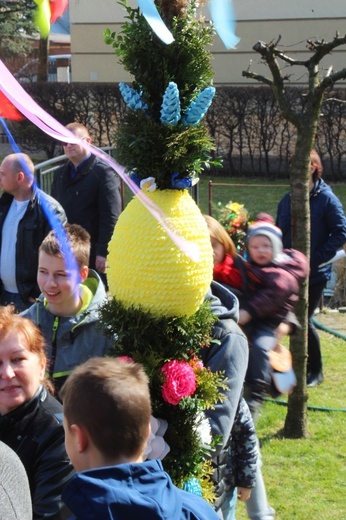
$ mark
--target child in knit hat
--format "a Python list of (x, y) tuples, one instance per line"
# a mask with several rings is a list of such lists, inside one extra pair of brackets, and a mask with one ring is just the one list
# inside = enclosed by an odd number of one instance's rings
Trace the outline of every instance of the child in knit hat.
[(305, 255), (296, 250), (283, 250), (281, 230), (273, 224), (273, 220), (262, 215), (260, 219), (248, 228), (246, 240), (248, 258), (244, 264), (247, 282), (245, 293), (240, 305), (239, 322), (247, 335), (250, 344), (249, 361), (246, 379), (246, 399), (254, 419), (257, 417), (264, 395), (271, 389), (271, 369), (269, 359), (269, 353), (275, 346), (277, 342), (277, 335), (276, 330), (280, 323), (287, 321), (288, 314), (293, 312), (294, 305), (298, 298), (299, 285), (308, 274), (308, 263)]

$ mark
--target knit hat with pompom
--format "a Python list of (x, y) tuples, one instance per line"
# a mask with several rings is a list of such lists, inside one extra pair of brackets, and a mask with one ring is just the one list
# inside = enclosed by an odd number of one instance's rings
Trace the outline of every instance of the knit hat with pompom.
[(273, 249), (273, 262), (281, 254), (283, 249), (282, 238), (282, 232), (278, 227), (271, 223), (265, 220), (258, 220), (248, 228), (246, 238), (247, 247), (248, 246), (250, 238), (261, 235), (267, 237), (271, 242)]

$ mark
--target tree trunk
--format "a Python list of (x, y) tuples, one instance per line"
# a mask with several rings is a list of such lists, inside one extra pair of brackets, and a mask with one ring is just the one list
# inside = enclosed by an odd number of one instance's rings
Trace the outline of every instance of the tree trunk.
[(49, 81), (48, 80), (48, 60), (49, 46), (49, 42), (48, 38), (40, 38), (39, 43), (39, 50), (38, 67), (38, 71), (37, 80), (40, 82), (44, 81), (45, 82)]
[[(298, 138), (294, 157), (290, 171), (291, 197), (291, 221), (292, 247), (304, 253), (310, 259), (310, 218), (309, 195), (310, 163), (310, 152), (314, 146), (317, 124), (321, 101), (307, 108), (307, 116), (304, 122), (298, 129)], [(297, 385), (288, 400), (288, 407), (284, 430), (284, 436), (291, 438), (301, 438), (307, 436), (307, 410), (306, 403), (308, 398), (306, 384), (307, 339), (308, 297), (308, 277), (300, 288), (299, 299), (295, 311), (302, 328), (290, 337), (290, 349), (292, 354), (293, 366), (297, 379)]]
[[(298, 330), (295, 334), (291, 336), (290, 343), (290, 348), (292, 355), (293, 368), (297, 379), (297, 385), (293, 392), (289, 397), (288, 402), (287, 414), (285, 419), (284, 432), (284, 436), (290, 438), (302, 438), (307, 436), (307, 409), (306, 405), (308, 398), (306, 386), (306, 372), (307, 350), (307, 308), (308, 304), (307, 297), (307, 288), (308, 284), (306, 281), (300, 289), (299, 301), (296, 307), (296, 314), (302, 326), (301, 330)], [(302, 321), (303, 316), (304, 322)]]

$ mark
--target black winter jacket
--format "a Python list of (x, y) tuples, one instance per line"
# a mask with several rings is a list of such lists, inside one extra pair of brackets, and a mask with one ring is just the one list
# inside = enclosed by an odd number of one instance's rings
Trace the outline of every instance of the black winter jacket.
[(244, 398), (241, 398), (237, 411), (231, 434), (230, 451), (229, 460), (227, 466), (227, 481), (232, 489), (239, 486), (245, 488), (250, 489), (255, 487), (256, 479), (256, 474), (258, 454), (257, 441), (257, 435), (251, 414), (248, 406)]
[(52, 196), (58, 200), (65, 210), (69, 224), (80, 224), (90, 233), (91, 239), (90, 267), (95, 268), (94, 263), (96, 255), (107, 257), (108, 251), (108, 244), (111, 239), (115, 225), (121, 211), (120, 182), (114, 170), (100, 159), (91, 155), (76, 173), (72, 181), (70, 175), (71, 162), (68, 162), (55, 172), (51, 190)]
[(62, 490), (73, 475), (74, 471), (65, 451), (64, 438), (64, 432), (62, 422), (62, 405), (56, 401), (42, 385), (32, 399), (10, 412), (0, 417), (0, 439), (17, 453), (25, 468), (28, 476), (33, 506), (34, 520), (48, 519), (53, 520), (63, 520), (68, 518), (71, 514), (61, 499)]
[[(33, 194), (25, 213), (18, 226), (16, 246), (16, 282), (19, 293), (24, 303), (28, 302), (29, 297), (36, 298), (39, 296), (40, 292), (37, 282), (38, 258), (38, 250), (43, 240), (51, 229), (50, 225), (39, 198), (43, 196), (49, 204), (52, 210), (64, 225), (67, 221), (65, 212), (59, 203), (51, 197), (40, 190), (36, 189)], [(1, 241), (3, 225), (13, 200), (13, 196), (5, 192), (0, 199), (0, 252), (1, 250)]]

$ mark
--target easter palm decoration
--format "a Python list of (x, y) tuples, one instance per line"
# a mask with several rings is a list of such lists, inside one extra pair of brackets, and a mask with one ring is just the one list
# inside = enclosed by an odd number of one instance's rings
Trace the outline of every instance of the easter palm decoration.
[(203, 410), (222, 400), (223, 374), (212, 374), (199, 360), (200, 348), (210, 344), (212, 327), (215, 321), (208, 305), (203, 302), (212, 279), (213, 260), (209, 234), (204, 218), (188, 191), (209, 161), (213, 145), (203, 119), (215, 93), (212, 83), (211, 55), (205, 48), (212, 43), (213, 29), (201, 18), (196, 17), (196, 3), (192, 0), (155, 0), (156, 5), (164, 22), (174, 36), (174, 42), (167, 46), (153, 33), (139, 9), (131, 8), (122, 0), (128, 16), (120, 34), (105, 30), (105, 43), (112, 45), (121, 63), (134, 79), (132, 85), (120, 84), (120, 89), (128, 108), (115, 134), (116, 159), (125, 166), (132, 179), (151, 201), (162, 210), (166, 221), (176, 234), (196, 246), (199, 254), (198, 260), (190, 258), (172, 241), (164, 229), (136, 196), (119, 217), (110, 246), (108, 278), (112, 299), (102, 308), (102, 319), (119, 337), (113, 355), (125, 355), (144, 364), (149, 375), (154, 415), (167, 420), (168, 427), (165, 437), (171, 450), (162, 463), (177, 484), (212, 501), (213, 491), (210, 479), (211, 466), (206, 457), (205, 440), (202, 448), (201, 432), (203, 423)]

